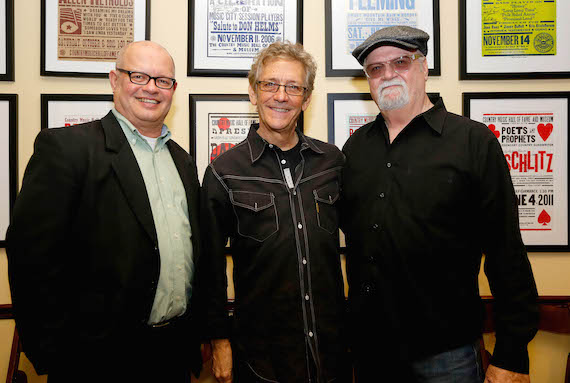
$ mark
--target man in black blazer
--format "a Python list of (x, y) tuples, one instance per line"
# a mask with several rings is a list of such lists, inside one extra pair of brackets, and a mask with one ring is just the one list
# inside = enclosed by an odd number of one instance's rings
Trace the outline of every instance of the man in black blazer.
[(100, 120), (68, 128), (46, 129), (38, 135), (13, 212), (12, 222), (7, 234), (7, 249), (11, 290), (16, 322), (26, 354), (40, 374), (48, 373), (50, 381), (190, 382), (189, 372), (198, 373), (201, 367), (199, 342), (192, 314), (195, 310), (195, 265), (200, 252), (198, 220), (199, 188), (195, 164), (190, 156), (170, 138), (170, 132), (163, 122), (169, 110), (176, 85), (172, 56), (160, 45), (147, 41), (130, 43), (118, 54), (116, 69), (108, 74), (114, 95), (115, 108)]

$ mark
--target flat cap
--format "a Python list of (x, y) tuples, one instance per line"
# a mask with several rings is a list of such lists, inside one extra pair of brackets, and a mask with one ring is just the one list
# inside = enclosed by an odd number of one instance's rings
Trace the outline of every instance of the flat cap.
[(429, 35), (425, 32), (419, 29), (407, 26), (391, 26), (380, 29), (370, 36), (352, 52), (352, 55), (363, 65), (365, 58), (375, 49), (381, 46), (389, 45), (407, 49), (418, 49), (425, 57), (427, 54), (427, 42), (429, 39)]

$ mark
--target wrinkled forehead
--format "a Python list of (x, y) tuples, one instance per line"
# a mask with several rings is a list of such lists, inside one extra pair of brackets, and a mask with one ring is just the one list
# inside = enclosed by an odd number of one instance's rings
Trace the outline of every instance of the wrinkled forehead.
[(134, 70), (144, 72), (153, 75), (159, 75), (171, 77), (174, 77), (175, 71), (173, 59), (167, 51), (163, 48), (161, 46), (150, 43), (151, 44), (137, 44), (129, 47), (124, 54), (123, 61), (123, 66), (128, 66), (130, 70)]

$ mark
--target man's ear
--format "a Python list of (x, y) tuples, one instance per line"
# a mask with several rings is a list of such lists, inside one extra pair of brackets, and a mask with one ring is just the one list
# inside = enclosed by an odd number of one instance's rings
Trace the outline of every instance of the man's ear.
[(312, 93), (304, 100), (304, 101), (302, 105), (302, 111), (305, 111), (308, 107), (311, 101)]
[(257, 96), (255, 90), (249, 84), (248, 88), (248, 92), (250, 101), (253, 105), (257, 105)]
[(109, 80), (113, 91), (114, 91), (117, 85), (118, 80), (118, 76), (116, 72), (116, 70), (111, 70), (109, 73)]

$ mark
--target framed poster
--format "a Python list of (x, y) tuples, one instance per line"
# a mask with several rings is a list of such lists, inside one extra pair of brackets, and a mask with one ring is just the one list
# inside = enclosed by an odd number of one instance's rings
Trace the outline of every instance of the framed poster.
[(375, 120), (379, 112), (378, 108), (376, 104), (369, 93), (328, 93), (327, 98), (328, 142), (336, 145), (339, 149), (343, 148), (344, 144), (352, 134), (360, 127), (370, 122)]
[(150, 0), (95, 1), (61, 0), (41, 0), (41, 67), (40, 72), (42, 76), (94, 77), (99, 78), (106, 78), (110, 70), (113, 69), (117, 54), (122, 47), (133, 41), (150, 40)]
[[(334, 144), (341, 150), (350, 136), (359, 128), (364, 125), (375, 120), (380, 111), (369, 93), (328, 93), (327, 100), (328, 109), (327, 113), (328, 121), (328, 142)], [(439, 93), (428, 93), (428, 95), (435, 103), (435, 99), (439, 98)]]
[(201, 181), (207, 167), (213, 159), (245, 139), (249, 131), (250, 125), (259, 121), (256, 107), (250, 103), (248, 94), (230, 95), (219, 95), (189, 94), (190, 110), (190, 153), (196, 161), (198, 174)]
[(113, 95), (101, 94), (41, 94), (41, 129), (66, 127), (92, 121), (104, 117), (113, 107)]
[[(198, 174), (201, 181), (207, 167), (212, 160), (246, 138), (251, 124), (259, 122), (256, 106), (252, 105), (247, 94), (222, 95), (204, 94), (189, 94), (190, 120), (190, 153), (196, 162)], [(297, 121), (299, 129), (303, 132), (303, 111)]]
[(9, 226), (12, 208), (17, 194), (17, 171), (18, 167), (17, 162), (17, 94), (0, 94), (0, 196), (0, 247), (5, 247), (6, 231)]
[(331, 0), (325, 0), (325, 15), (326, 77), (350, 76), (355, 77), (366, 77), (361, 66), (351, 53), (358, 46), (376, 31), (384, 27), (398, 25), (405, 25), (418, 28), (429, 34), (427, 61), (430, 75), (437, 76), (441, 75), (440, 62), (439, 0), (411, 1), (407, 0), (387, 1)]
[(570, 2), (563, 0), (506, 0), (488, 1), (460, 0), (460, 79), (467, 80), (570, 78), (570, 45), (565, 41), (570, 35), (570, 23), (565, 19), (570, 12)]
[(0, 81), (14, 81), (14, 0), (0, 0), (0, 25), (4, 25), (4, 28), (0, 27)]
[(188, 45), (188, 76), (221, 76), (246, 77), (254, 58), (258, 51), (275, 41), (281, 41), (302, 42), (303, 0), (257, 1), (217, 1), (189, 0)]
[(569, 251), (569, 212), (568, 195), (569, 191), (568, 164), (569, 157), (568, 146), (570, 92), (527, 92), (523, 93), (463, 93), (463, 115), (487, 125), (494, 133), (501, 145), (509, 167), (518, 203), (520, 225), (522, 237), (528, 251)]

